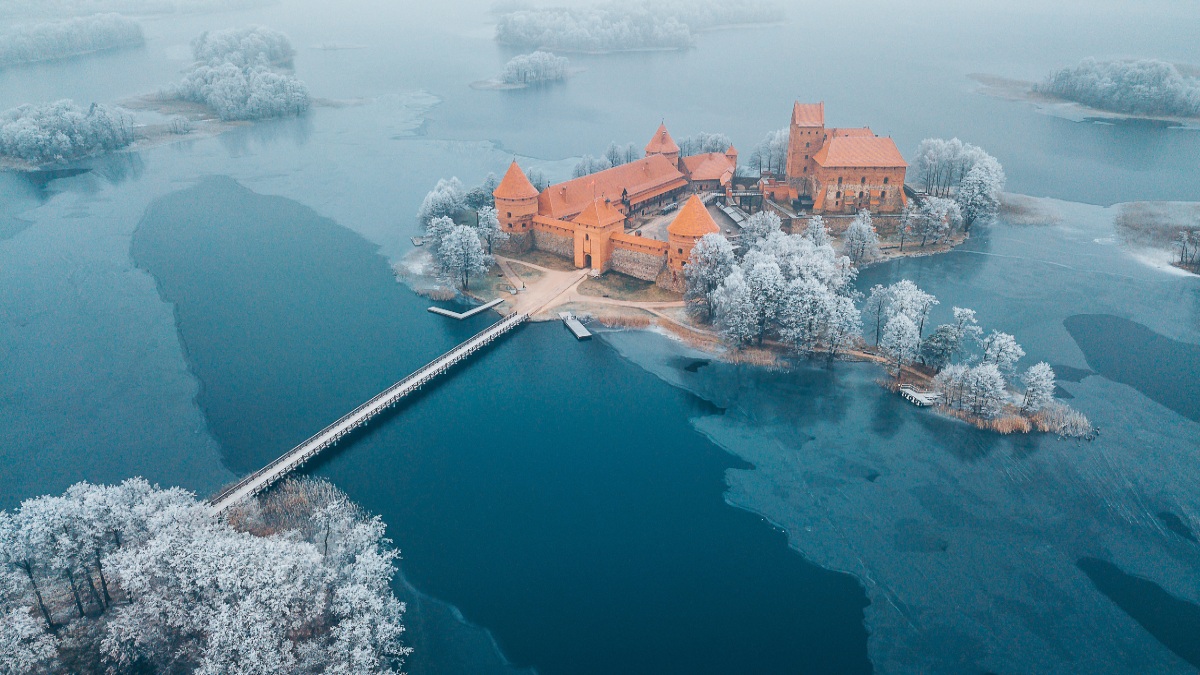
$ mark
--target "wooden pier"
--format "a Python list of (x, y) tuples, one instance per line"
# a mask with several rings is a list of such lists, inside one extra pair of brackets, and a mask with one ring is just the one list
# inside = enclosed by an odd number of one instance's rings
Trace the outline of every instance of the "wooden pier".
[(573, 335), (580, 341), (591, 339), (592, 335), (582, 323), (570, 312), (561, 312), (559, 315), (564, 324)]
[(899, 394), (908, 401), (919, 407), (925, 407), (934, 405), (937, 401), (940, 395), (935, 392), (931, 392), (918, 389), (910, 384), (901, 384), (899, 387)]
[(463, 320), (469, 318), (501, 304), (505, 300), (497, 298), (477, 307), (471, 309), (466, 312), (460, 313), (434, 306), (428, 308), (429, 312), (452, 318), (458, 320)]
[(260, 492), (297, 469), (310, 459), (371, 419), (484, 347), (527, 321), (530, 315), (512, 313), (439, 357), (356, 408), (263, 468), (247, 476), (209, 500), (213, 511), (220, 514), (239, 502)]

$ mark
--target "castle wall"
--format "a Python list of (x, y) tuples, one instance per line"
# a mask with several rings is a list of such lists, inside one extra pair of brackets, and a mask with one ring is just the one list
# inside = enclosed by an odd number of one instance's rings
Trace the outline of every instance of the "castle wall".
[(641, 237), (623, 234), (614, 234), (610, 239), (612, 246), (611, 267), (614, 271), (647, 281), (654, 281), (663, 269), (666, 259), (666, 243)]
[(573, 261), (575, 244), (574, 236), (566, 236), (548, 229), (536, 228), (532, 233), (533, 246), (537, 249), (557, 255)]
[(511, 252), (526, 252), (534, 247), (533, 235), (532, 231), (510, 232), (508, 239), (495, 245), (496, 250), (502, 252), (506, 251)]
[(820, 168), (816, 179), (820, 190), (825, 193), (823, 213), (854, 213), (860, 209), (866, 208), (873, 212), (899, 212), (903, 207), (903, 187), (905, 170), (901, 168)]

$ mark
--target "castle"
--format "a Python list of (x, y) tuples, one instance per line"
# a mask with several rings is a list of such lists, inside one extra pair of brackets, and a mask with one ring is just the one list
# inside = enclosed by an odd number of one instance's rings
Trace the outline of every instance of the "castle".
[[(683, 270), (696, 242), (706, 234), (722, 231), (704, 203), (717, 199), (733, 206), (738, 160), (736, 148), (684, 157), (664, 125), (660, 126), (646, 146), (644, 158), (538, 190), (514, 160), (493, 193), (501, 227), (510, 236), (505, 248), (522, 252), (535, 248), (571, 259), (576, 267), (604, 271), (612, 270), (679, 291), (683, 288)], [(891, 138), (878, 137), (869, 129), (825, 129), (823, 104), (796, 104), (792, 112), (785, 176), (762, 176), (755, 190), (790, 223), (798, 218), (788, 207), (815, 214), (853, 214), (863, 208), (879, 214), (897, 214), (904, 206), (905, 163)], [(643, 235), (657, 217), (669, 212), (683, 199), (683, 203), (660, 238)], [(733, 235), (733, 220), (726, 229)]]

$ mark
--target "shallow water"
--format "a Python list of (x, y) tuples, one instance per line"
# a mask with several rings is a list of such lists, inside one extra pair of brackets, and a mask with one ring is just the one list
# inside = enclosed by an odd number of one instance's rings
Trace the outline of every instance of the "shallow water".
[[(1196, 548), (1163, 513), (1195, 532), (1200, 525), (1195, 423), (1133, 380), (1114, 375), (1062, 323), (1077, 315), (1112, 315), (1152, 330), (1157, 351), (1200, 343), (1200, 294), (1195, 280), (1147, 268), (1112, 243), (1110, 210), (1052, 201), (1059, 226), (992, 227), (952, 254), (880, 265), (862, 273), (861, 286), (909, 277), (941, 298), (935, 321), (957, 304), (976, 308), (984, 325), (1015, 333), (1033, 360), (1078, 369), (1060, 386), (1102, 429), (1094, 444), (991, 436), (903, 405), (874, 384), (879, 372), (866, 366), (802, 367), (785, 375), (723, 365), (650, 333), (619, 333), (579, 346), (554, 325), (525, 328), (313, 468), (385, 518), (405, 558), (415, 672), (503, 672), (492, 638), (511, 661), (550, 672), (668, 668), (777, 671), (784, 662), (813, 670), (960, 671), (1186, 671), (1187, 665), (1100, 591), (1075, 563), (1093, 556), (1195, 603)], [(764, 45), (785, 44), (797, 24), (705, 33), (695, 51), (573, 58), (585, 70), (561, 86), (514, 92), (472, 90), (468, 84), (497, 73), (511, 53), (493, 44), (481, 7), (426, 9), (291, 1), (258, 11), (147, 20), (147, 48), (0, 73), (0, 107), (63, 96), (109, 102), (155, 90), (178, 76), (188, 41), (205, 29), (259, 22), (288, 31), (298, 47), (297, 71), (318, 97), (353, 103), (204, 139), (81, 163), (89, 172), (42, 182), (0, 173), (0, 425), (9, 433), (0, 449), (0, 507), (80, 480), (115, 481), (132, 474), (206, 493), (266, 460), (478, 327), (434, 318), (386, 269), (409, 249), (419, 198), (442, 175), (475, 183), (517, 155), (559, 177), (571, 171), (571, 157), (646, 136), (663, 116), (675, 135), (727, 131), (745, 154), (765, 132), (785, 124), (792, 99), (825, 100), (831, 125), (869, 124), (910, 154), (922, 137), (960, 135), (1002, 159), (1013, 191), (1103, 205), (1133, 199), (1198, 199), (1200, 133), (1157, 126), (1074, 123), (972, 92), (971, 71), (1032, 78), (1090, 54), (1143, 54), (1184, 61), (1194, 9), (1167, 2), (1143, 4), (1135, 22), (1118, 3), (1058, 7), (861, 7), (862, 44), (848, 51), (837, 31), (809, 31), (803, 60), (763, 55)], [(362, 50), (319, 51), (322, 42), (362, 45)], [(445, 600), (490, 634), (465, 626)]]

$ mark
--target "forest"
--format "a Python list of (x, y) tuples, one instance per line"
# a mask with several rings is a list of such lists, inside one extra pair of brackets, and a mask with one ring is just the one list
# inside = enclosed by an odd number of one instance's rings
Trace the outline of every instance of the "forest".
[(70, 161), (93, 155), (120, 150), (134, 141), (133, 117), (120, 109), (100, 104), (93, 104), (86, 112), (68, 99), (44, 105), (25, 105), (0, 113), (0, 156), (35, 164)]
[(1158, 115), (1188, 117), (1200, 117), (1200, 79), (1181, 73), (1177, 66), (1163, 61), (1151, 59), (1104, 61), (1088, 58), (1075, 65), (1055, 71), (1033, 88), (1036, 92), (1055, 96), (1101, 110), (1134, 115)]
[(162, 98), (196, 102), (208, 106), (223, 120), (252, 120), (303, 114), (311, 104), (307, 87), (292, 74), (276, 69), (290, 67), (294, 52), (289, 40), (281, 33), (260, 26), (204, 33), (192, 43), (193, 53), (197, 63), (181, 82), (162, 91)]
[(52, 22), (17, 25), (0, 34), (0, 68), (17, 65), (67, 58), (112, 49), (143, 46), (145, 40), (141, 26), (134, 21), (116, 14), (101, 14), (95, 16)]
[(273, 0), (4, 0), (0, 5), (0, 16), (45, 17), (76, 17), (115, 12), (136, 15), (150, 15), (242, 9), (270, 4)]
[(257, 674), (280, 673), (397, 673), (411, 650), (402, 644), (404, 605), (395, 598), (390, 587), (398, 554), (384, 535), (384, 522), (365, 513), (328, 481), (290, 480), (220, 517), (192, 494), (178, 488), (162, 489), (136, 477), (117, 485), (74, 484), (64, 494), (27, 499), (13, 512), (0, 511), (0, 673), (111, 673), (184, 672)]
[(536, 51), (529, 54), (518, 55), (507, 62), (500, 79), (506, 84), (522, 84), (527, 85), (557, 81), (565, 79), (568, 73), (569, 60), (564, 57), (559, 57), (550, 52)]
[(724, 25), (744, 23), (763, 23), (778, 19), (782, 11), (777, 5), (759, 0), (747, 0), (684, 2), (680, 0), (665, 0), (661, 2), (609, 2), (588, 7), (524, 9), (501, 14), (496, 30), (496, 38), (500, 43), (521, 47), (593, 52), (651, 49), (685, 49), (694, 45), (695, 32)]

